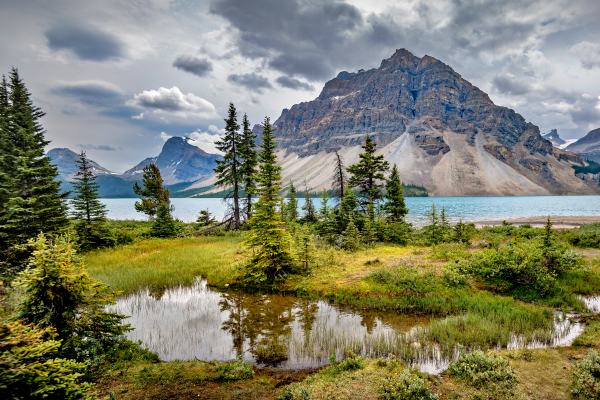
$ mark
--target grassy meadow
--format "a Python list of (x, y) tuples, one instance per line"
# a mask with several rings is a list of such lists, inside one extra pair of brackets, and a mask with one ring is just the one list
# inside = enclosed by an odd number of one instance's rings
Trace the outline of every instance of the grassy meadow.
[[(541, 234), (542, 229), (516, 228), (507, 233), (499, 229), (480, 229), (469, 245), (452, 243), (428, 246), (417, 243), (406, 245), (378, 244), (351, 252), (316, 243), (309, 274), (291, 276), (277, 287), (281, 292), (313, 299), (321, 299), (362, 309), (381, 310), (433, 318), (423, 338), (450, 350), (459, 344), (471, 348), (492, 348), (499, 344), (505, 346), (511, 334), (520, 334), (530, 338), (546, 338), (551, 329), (554, 309), (582, 312), (586, 323), (585, 331), (571, 347), (495, 352), (511, 369), (516, 381), (510, 390), (500, 386), (490, 391), (447, 372), (437, 376), (415, 375), (438, 399), (568, 399), (574, 365), (591, 349), (600, 350), (600, 322), (597, 316), (586, 313), (578, 296), (600, 293), (600, 251), (593, 248), (574, 248), (583, 259), (581, 268), (560, 275), (556, 291), (546, 298), (523, 300), (509, 294), (502, 293), (474, 278), (457, 273), (457, 265), (472, 256), (511, 240), (527, 241)], [(335, 364), (317, 371), (285, 371), (251, 368), (252, 374), (240, 367), (232, 367), (236, 376), (225, 379), (220, 374), (228, 363), (135, 361), (115, 366), (94, 388), (99, 395), (114, 398), (151, 399), (166, 398), (263, 399), (391, 399), (403, 384), (393, 381), (407, 367), (397, 359), (361, 359), (358, 366), (344, 367)], [(243, 232), (235, 234), (157, 239), (138, 238), (128, 245), (85, 253), (84, 259), (90, 274), (123, 294), (146, 287), (156, 289), (191, 283), (195, 277), (203, 276), (212, 287), (223, 288), (240, 285), (240, 267), (246, 257)], [(559, 233), (560, 240), (566, 242), (572, 233)], [(390, 397), (380, 391), (389, 385)]]

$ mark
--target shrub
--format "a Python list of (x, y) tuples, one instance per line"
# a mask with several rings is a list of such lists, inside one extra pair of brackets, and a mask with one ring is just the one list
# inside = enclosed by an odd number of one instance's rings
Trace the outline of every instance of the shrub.
[(218, 365), (215, 370), (216, 374), (215, 380), (225, 382), (249, 379), (254, 376), (254, 371), (251, 365), (245, 362), (241, 358), (234, 361), (224, 362)]
[(518, 241), (496, 249), (488, 249), (476, 254), (458, 267), (460, 271), (478, 278), (499, 292), (510, 293), (519, 298), (528, 300), (533, 298), (546, 297), (556, 288), (556, 278), (568, 271), (572, 270), (581, 265), (581, 259), (572, 251), (559, 244), (553, 244), (547, 247), (539, 241)]
[(17, 321), (0, 325), (0, 397), (6, 399), (78, 399), (84, 397), (89, 385), (82, 382), (84, 364), (57, 356), (61, 342), (48, 338), (53, 335), (53, 328), (40, 329)]
[(280, 343), (278, 339), (274, 340), (264, 339), (257, 343), (251, 351), (258, 363), (267, 365), (274, 366), (288, 359), (288, 350), (286, 344)]
[(590, 351), (581, 361), (576, 364), (570, 391), (573, 399), (577, 400), (600, 399), (600, 357), (596, 351)]
[(332, 357), (334, 361), (332, 365), (338, 372), (345, 371), (349, 371), (362, 369), (364, 366), (364, 362), (363, 358), (350, 351), (345, 354), (344, 360), (343, 358), (340, 362), (335, 361), (335, 356)]
[(395, 222), (384, 222), (378, 221), (377, 226), (378, 239), (384, 242), (388, 242), (396, 244), (403, 245), (407, 244), (410, 238), (411, 232), (412, 230), (411, 225), (403, 221)]
[(594, 224), (586, 225), (572, 231), (567, 235), (568, 239), (573, 246), (583, 247), (600, 248), (600, 223), (596, 223)]
[(383, 400), (435, 400), (438, 398), (431, 391), (426, 384), (425, 380), (419, 376), (406, 369), (397, 377), (386, 379), (379, 390), (379, 398)]
[(442, 282), (440, 278), (433, 273), (429, 272), (420, 272), (409, 266), (400, 266), (393, 268), (385, 268), (375, 271), (370, 274), (369, 278), (376, 283), (389, 287), (406, 295), (423, 295), (427, 293), (433, 292), (440, 288)]
[(489, 384), (498, 384), (506, 387), (510, 387), (516, 383), (516, 378), (506, 359), (479, 351), (474, 352), (461, 355), (457, 361), (450, 365), (448, 372), (452, 375), (462, 380), (475, 387), (480, 388)]

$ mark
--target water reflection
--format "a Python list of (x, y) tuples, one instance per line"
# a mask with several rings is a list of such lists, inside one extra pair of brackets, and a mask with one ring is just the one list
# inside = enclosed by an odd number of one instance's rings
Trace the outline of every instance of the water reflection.
[[(232, 291), (220, 293), (207, 288), (205, 281), (197, 280), (193, 286), (172, 288), (160, 293), (152, 293), (146, 290), (119, 299), (113, 310), (132, 317), (127, 321), (136, 329), (128, 333), (130, 339), (141, 342), (163, 360), (189, 359), (212, 360), (230, 360), (240, 357), (251, 363), (288, 369), (313, 368), (327, 364), (332, 352), (340, 359), (347, 350), (373, 357), (395, 354), (417, 369), (434, 374), (442, 372), (465, 348), (457, 348), (444, 352), (438, 344), (426, 342), (428, 319), (390, 313), (358, 312), (340, 308), (322, 301), (312, 301), (289, 296), (244, 293)], [(527, 338), (513, 334), (507, 348), (536, 348), (552, 346), (568, 346), (583, 331), (583, 326), (574, 315), (555, 313), (553, 332), (545, 332), (540, 338)]]

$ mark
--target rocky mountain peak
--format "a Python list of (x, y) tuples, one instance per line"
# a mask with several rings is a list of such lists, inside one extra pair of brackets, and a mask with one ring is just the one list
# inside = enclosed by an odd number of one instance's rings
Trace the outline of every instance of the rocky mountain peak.
[[(417, 57), (406, 49), (398, 49), (377, 68), (352, 72), (343, 71), (325, 84), (321, 93), (315, 100), (294, 105), (283, 112), (273, 125), (276, 138), (281, 149), (295, 163), (315, 157), (327, 158), (332, 152), (358, 148), (366, 134), (373, 136), (381, 152), (390, 152), (390, 161), (399, 163), (399, 168), (404, 169), (406, 181), (423, 185), (438, 194), (480, 194), (549, 193), (591, 190), (574, 176), (570, 163), (579, 161), (575, 155), (564, 153), (542, 138), (538, 127), (528, 122), (514, 110), (495, 105), (487, 94), (466, 80), (449, 66), (432, 56)], [(442, 164), (456, 175), (455, 180), (434, 175), (432, 168)], [(303, 175), (293, 179), (305, 179), (307, 170), (299, 168)], [(501, 169), (504, 174), (503, 178), (494, 177)], [(358, 150), (352, 150), (351, 159)]]

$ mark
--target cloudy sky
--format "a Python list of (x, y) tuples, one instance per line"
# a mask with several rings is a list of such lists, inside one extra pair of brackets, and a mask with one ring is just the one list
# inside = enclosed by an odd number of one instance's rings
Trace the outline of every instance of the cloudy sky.
[(205, 148), (220, 131), (228, 102), (233, 101), (241, 112), (247, 112), (253, 124), (267, 116), (277, 119), (282, 109), (317, 96), (324, 82), (341, 71), (373, 68), (399, 48), (407, 48), (418, 56), (429, 54), (443, 61), (489, 94), (496, 103), (513, 108), (545, 131), (556, 127), (564, 138), (575, 138), (600, 125), (600, 2), (596, 0), (505, 0), (401, 1), (348, 0), (340, 1), (314, 0), (105, 0), (101, 1), (63, 0), (0, 0), (0, 70), (7, 72), (11, 66), (18, 67), (39, 105), (48, 113), (44, 120), (52, 146), (83, 150), (107, 168), (120, 172), (148, 156), (157, 155), (165, 139), (173, 135), (188, 135)]

